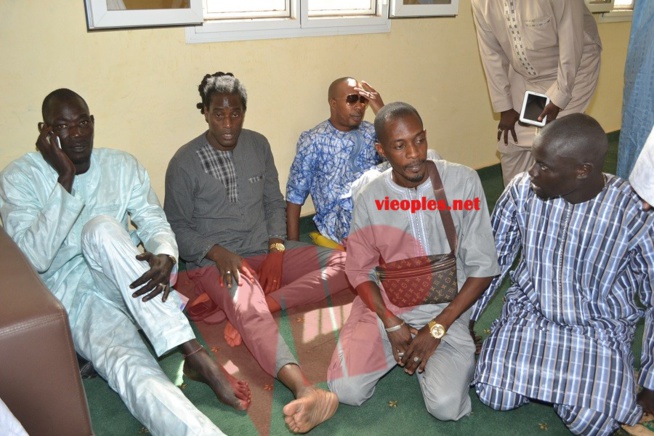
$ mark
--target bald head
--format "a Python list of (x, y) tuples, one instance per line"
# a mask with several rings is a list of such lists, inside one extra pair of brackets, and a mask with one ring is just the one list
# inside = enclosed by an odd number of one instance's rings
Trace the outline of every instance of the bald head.
[(349, 77), (342, 77), (333, 81), (330, 85), (328, 91), (328, 101), (337, 98), (339, 93), (339, 89), (343, 86), (351, 86), (353, 87), (357, 85), (356, 79)]
[(585, 114), (577, 113), (562, 117), (547, 125), (536, 138), (534, 145), (540, 145), (556, 151), (558, 155), (575, 160), (579, 163), (592, 163), (595, 168), (600, 171), (603, 166), (606, 153), (608, 149), (608, 140), (606, 134), (598, 122), (593, 118)]
[(50, 124), (52, 120), (52, 116), (54, 109), (62, 103), (77, 101), (80, 102), (88, 111), (88, 106), (84, 99), (79, 94), (69, 89), (61, 88), (51, 92), (45, 97), (42, 104), (42, 113), (43, 121)]
[(568, 202), (574, 204), (586, 201), (596, 196), (605, 186), (605, 180), (602, 170), (608, 145), (606, 134), (597, 121), (588, 115), (580, 114), (572, 114), (556, 120), (547, 125), (535, 139), (531, 150), (535, 163), (529, 171), (533, 191), (542, 199), (562, 198)]

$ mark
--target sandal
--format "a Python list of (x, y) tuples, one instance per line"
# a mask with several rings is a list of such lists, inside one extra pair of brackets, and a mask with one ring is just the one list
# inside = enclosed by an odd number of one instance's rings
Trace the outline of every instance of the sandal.
[(187, 304), (186, 309), (187, 315), (191, 320), (195, 322), (202, 321), (208, 316), (219, 309), (216, 305), (211, 299), (207, 293), (202, 293)]

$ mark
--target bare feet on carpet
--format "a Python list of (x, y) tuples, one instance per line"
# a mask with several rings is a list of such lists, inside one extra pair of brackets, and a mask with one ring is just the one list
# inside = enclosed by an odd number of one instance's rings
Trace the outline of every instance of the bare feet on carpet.
[(286, 405), (283, 409), (286, 425), (295, 433), (306, 433), (316, 426), (332, 417), (337, 410), (339, 402), (337, 397), (334, 393), (313, 387), (307, 387), (301, 395), (295, 400)]
[(183, 371), (186, 376), (193, 380), (204, 383), (210, 386), (218, 398), (221, 402), (238, 410), (245, 410), (249, 407), (251, 400), (251, 394), (249, 386), (245, 381), (239, 380), (231, 375), (220, 365), (203, 349), (200, 352), (190, 355), (185, 359)]
[(225, 326), (224, 331), (224, 337), (227, 343), (231, 347), (235, 347), (241, 345), (242, 341), (242, 337), (236, 328), (228, 321)]

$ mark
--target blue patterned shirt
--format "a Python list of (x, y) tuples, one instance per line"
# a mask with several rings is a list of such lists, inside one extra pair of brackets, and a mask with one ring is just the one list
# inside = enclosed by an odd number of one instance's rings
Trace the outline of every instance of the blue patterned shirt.
[(511, 286), (507, 291), (501, 316), (492, 325), (478, 362), (475, 381), (542, 401), (591, 409), (607, 414), (620, 422), (634, 424), (642, 412), (637, 405), (631, 346), (637, 321), (645, 314), (646, 326), (643, 342), (642, 369), (639, 384), (650, 389), (654, 388), (653, 354), (654, 350), (654, 319), (652, 289), (654, 274), (654, 214), (643, 211), (639, 199), (625, 180), (606, 174), (606, 187), (593, 199), (579, 204), (571, 204), (560, 198), (545, 201), (537, 197), (530, 186), (531, 179), (526, 172), (512, 181), (498, 201), (491, 220), (502, 274), (496, 278), (474, 307), (472, 319), (476, 320), (495, 292), (520, 250), (522, 259), (511, 275)]
[(314, 221), (321, 234), (339, 243), (348, 235), (353, 207), (350, 189), (351, 184), (366, 171), (381, 161), (374, 147), (376, 138), (373, 125), (365, 120), (358, 128), (346, 133), (334, 128), (330, 121), (326, 120), (312, 129), (302, 133), (297, 144), (297, 153), (290, 170), (286, 193), (286, 201), (296, 204), (303, 204), (310, 193), (316, 209)]

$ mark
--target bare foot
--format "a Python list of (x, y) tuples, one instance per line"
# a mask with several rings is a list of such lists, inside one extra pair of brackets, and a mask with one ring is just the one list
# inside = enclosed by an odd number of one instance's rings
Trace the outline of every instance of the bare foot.
[(231, 347), (235, 347), (241, 345), (242, 341), (242, 337), (236, 328), (228, 321), (225, 326), (224, 331), (224, 337), (227, 343)]
[(249, 407), (251, 400), (251, 394), (249, 386), (247, 382), (237, 379), (225, 371), (225, 369), (220, 365), (203, 349), (199, 352), (189, 356), (185, 359), (183, 371), (186, 376), (193, 380), (204, 383), (210, 386), (218, 398), (221, 402), (238, 410), (245, 410)]
[(286, 425), (295, 433), (305, 433), (333, 416), (337, 409), (339, 404), (338, 398), (334, 393), (313, 387), (307, 387), (305, 391), (295, 400), (286, 405), (283, 409)]
[(280, 311), (282, 308), (280, 304), (273, 298), (269, 296), (266, 296), (266, 302), (270, 312), (273, 313)]

